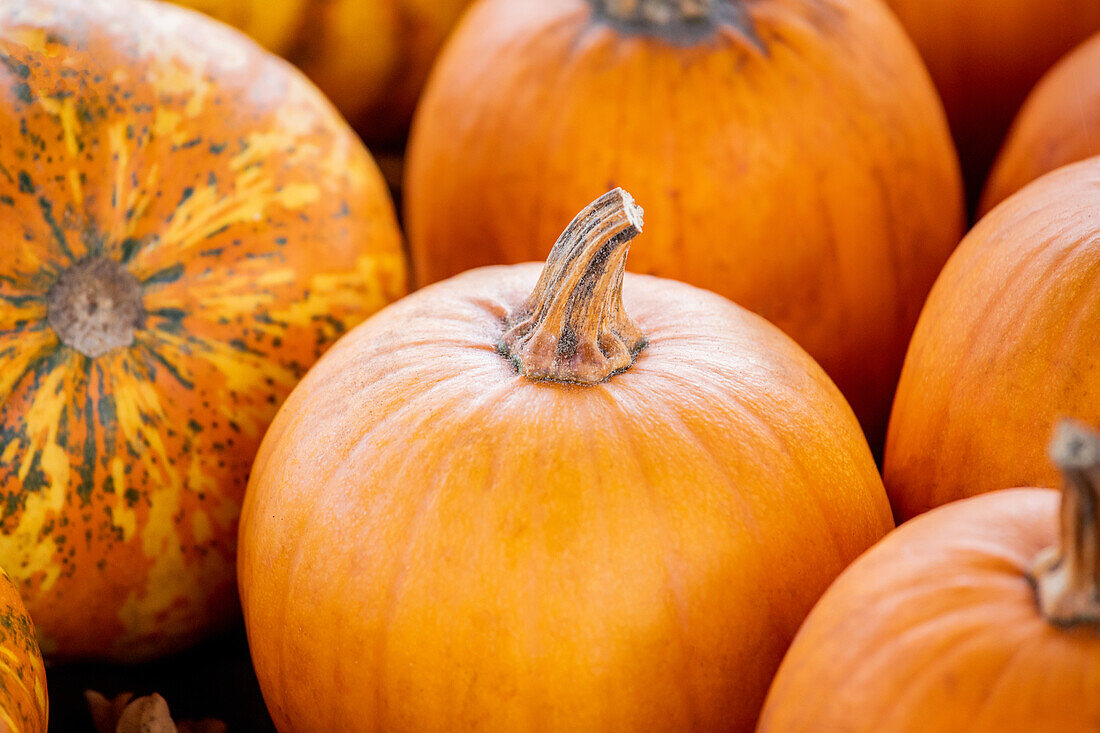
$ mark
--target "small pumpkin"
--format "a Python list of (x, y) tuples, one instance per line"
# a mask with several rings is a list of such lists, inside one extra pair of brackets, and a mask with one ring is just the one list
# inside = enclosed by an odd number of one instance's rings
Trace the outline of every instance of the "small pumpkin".
[(1068, 55), (1045, 76), (1032, 92), (1019, 114), (991, 173), (981, 202), (981, 211), (985, 213), (1033, 180), (1062, 166), (1100, 154), (1100, 33)]
[(242, 514), (239, 563), (241, 597), (253, 660), (270, 713), (283, 731), (558, 730), (752, 730), (769, 681), (805, 613), (837, 573), (892, 526), (886, 497), (858, 423), (834, 385), (800, 348), (768, 322), (713, 294), (673, 281), (623, 273), (628, 244), (642, 227), (641, 212), (622, 191), (613, 191), (586, 208), (561, 235), (542, 271), (534, 264), (479, 269), (423, 290), (377, 314), (340, 341), (310, 372), (280, 411), (257, 458)]
[(1015, 733), (1093, 731), (1100, 727), (1100, 697), (1095, 692), (1100, 673), (1100, 437), (1081, 425), (1062, 425), (1051, 447), (1052, 458), (1064, 475), (1062, 493), (1047, 489), (1011, 489), (964, 500), (932, 511), (899, 528), (845, 571), (810, 614), (778, 671), (761, 718), (759, 732), (818, 731), (921, 733)]
[(36, 638), (34, 625), (24, 606), (17, 588), (4, 570), (0, 568), (0, 729), (8, 733), (46, 733), (48, 722), (48, 694), (44, 664)]
[(399, 143), (406, 134), (413, 110), (438, 50), (470, 0), (172, 0), (232, 24), (299, 66), (325, 92), (360, 133), (371, 143)]
[(942, 96), (963, 163), (968, 185), (976, 198), (1016, 112), (1033, 86), (1052, 65), (1079, 43), (1100, 30), (1100, 2), (1088, 0), (887, 0), (917, 45)]
[(368, 152), (304, 77), (236, 32), (195, 13), (143, 0), (36, 0), (30, 3), (0, 3), (0, 368), (0, 560), (19, 585), (48, 655), (134, 660), (177, 649), (236, 617), (235, 568), (236, 526), (246, 478), (262, 435), (282, 400), (319, 355), (345, 330), (405, 291), (405, 264), (391, 201)]
[(962, 235), (963, 204), (957, 163), (940, 104), (919, 60), (892, 15), (878, 0), (766, 0), (483, 0), (471, 9), (441, 56), (423, 99), (410, 141), (405, 195), (406, 219), (418, 282), (428, 284), (475, 266), (536, 260), (561, 223), (610, 185), (622, 185), (649, 203), (652, 223), (648, 247), (631, 260), (634, 271), (678, 279), (719, 293), (771, 320), (808, 350), (840, 386), (877, 447), (882, 440), (892, 395), (909, 336), (935, 276)]
[(983, 492), (1017, 486), (1053, 486), (1058, 477), (1040, 447), (1060, 416), (1075, 415), (1088, 422), (1100, 423), (1100, 362), (1096, 357), (1096, 334), (1100, 328), (1100, 299), (1096, 296), (1100, 267), (1100, 159), (1092, 159), (1053, 172), (1024, 188), (991, 212), (969, 234), (948, 263), (932, 291), (915, 332), (898, 387), (884, 458), (884, 478), (898, 520), (905, 520), (931, 508)]

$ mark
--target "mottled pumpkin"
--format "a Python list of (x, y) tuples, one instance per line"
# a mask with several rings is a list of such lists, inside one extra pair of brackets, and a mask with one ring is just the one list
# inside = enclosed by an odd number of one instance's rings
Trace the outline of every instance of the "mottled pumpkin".
[(172, 0), (208, 13), (245, 31), (272, 50), (285, 56), (305, 71), (334, 102), (354, 126), (371, 143), (396, 143), (404, 137), (414, 108), (435, 56), (458, 17), (471, 0)]
[(433, 71), (411, 136), (405, 185), (406, 220), (418, 282), (427, 284), (480, 265), (537, 261), (564, 221), (607, 187), (620, 184), (647, 202), (650, 224), (647, 246), (630, 260), (633, 271), (678, 279), (719, 293), (775, 323), (817, 359), (844, 392), (876, 448), (880, 445), (908, 339), (933, 279), (963, 234), (963, 201), (960, 174), (941, 105), (917, 55), (892, 14), (877, 0), (484, 0), (469, 10)]
[(884, 461), (884, 477), (897, 517), (902, 521), (939, 505), (984, 492), (1018, 486), (1056, 486), (1057, 473), (1042, 449), (1056, 421), (1067, 414), (1100, 425), (1100, 359), (1097, 352), (1100, 310), (1100, 159), (1095, 158), (1060, 169), (1030, 184), (984, 217), (958, 248), (935, 285), (922, 314), (904, 366), (891, 419)]
[(1033, 180), (1064, 165), (1100, 154), (1100, 34), (1076, 49), (1051, 70), (1034, 89), (1018, 116), (992, 171), (981, 202), (981, 212), (985, 213)]
[[(968, 499), (936, 509), (900, 527), (846, 570), (809, 615), (778, 672), (762, 716), (759, 733), (1085, 733), (1100, 730), (1100, 467), (1100, 440), (1081, 426), (1063, 426), (1052, 447), (1054, 463), (1064, 474), (1063, 494), (1047, 489), (1010, 489)], [(996, 434), (997, 424), (992, 422), (985, 429)]]
[(34, 625), (24, 606), (17, 589), (7, 574), (0, 568), (0, 731), (7, 733), (46, 733), (48, 720), (48, 695), (44, 665), (36, 638)]
[(542, 273), (534, 264), (483, 268), (420, 291), (369, 319), (330, 350), (289, 398), (262, 444), (246, 497), (241, 524), (240, 585), (250, 648), (266, 703), (282, 731), (751, 731), (769, 682), (804, 615), (838, 572), (892, 527), (886, 496), (856, 418), (826, 374), (778, 328), (718, 296), (674, 281), (623, 273), (628, 243), (641, 227), (641, 212), (619, 191), (588, 207), (561, 236)]
[(886, 0), (897, 14), (918, 47), (941, 94), (959, 150), (970, 191), (977, 195), (1016, 112), (1035, 83), (1062, 55), (1100, 29), (1100, 3), (1095, 0)]
[(236, 605), (234, 567), (236, 524), (247, 475), (259, 441), (281, 402), (316, 358), (347, 328), (405, 291), (405, 266), (391, 203), (370, 156), (323, 98), (291, 67), (225, 26), (190, 11), (142, 0), (38, 0), (0, 4), (0, 444), (0, 561), (14, 577), (38, 626), (44, 652), (59, 657), (105, 657), (133, 660), (180, 647), (233, 618)]

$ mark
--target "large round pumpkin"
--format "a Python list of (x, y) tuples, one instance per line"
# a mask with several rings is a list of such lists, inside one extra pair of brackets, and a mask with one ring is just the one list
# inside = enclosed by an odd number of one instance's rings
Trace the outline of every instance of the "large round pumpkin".
[(771, 320), (808, 350), (837, 382), (875, 443), (879, 445), (908, 339), (933, 278), (962, 235), (962, 195), (957, 165), (940, 104), (917, 56), (892, 16), (878, 0), (822, 0), (597, 2), (588, 0), (483, 0), (467, 14), (435, 69), (411, 137), (405, 193), (407, 221), (418, 282), (431, 283), (474, 266), (535, 260), (562, 222), (609, 185), (623, 185), (648, 203), (651, 224), (648, 246), (631, 260), (634, 271), (679, 279), (717, 292)]
[(1071, 53), (1049, 72), (1032, 92), (1017, 118), (992, 171), (981, 202), (982, 213), (986, 212), (1031, 181), (1062, 166), (1100, 154), (1100, 34)]
[(330, 106), (301, 75), (238, 34), (191, 11), (139, 0), (37, 0), (0, 4), (0, 351), (0, 561), (18, 582), (49, 655), (135, 659), (182, 646), (235, 614), (235, 531), (246, 478), (263, 433), (282, 400), (321, 352), (346, 329), (405, 291), (405, 268), (391, 203), (371, 158)]
[(751, 730), (772, 674), (806, 612), (837, 573), (892, 526), (888, 504), (858, 423), (836, 388), (808, 356), (775, 327), (718, 296), (674, 281), (623, 274), (627, 244), (641, 226), (640, 211), (618, 190), (596, 201), (561, 235), (540, 278), (537, 265), (483, 268), (423, 290), (384, 310), (341, 340), (294, 391), (265, 438), (248, 490), (241, 522), (240, 586), (252, 657), (272, 717), (283, 731)]
[(48, 695), (44, 665), (36, 638), (34, 625), (24, 606), (19, 593), (7, 574), (0, 568), (0, 729), (6, 733), (46, 733), (48, 720)]
[[(820, 731), (842, 733), (1083, 733), (1100, 729), (1100, 483), (1100, 438), (1072, 424), (1062, 428), (1051, 453), (1065, 474), (1063, 495), (1047, 489), (1010, 489), (944, 506), (901, 527), (846, 570), (811, 613), (786, 656), (768, 696), (758, 732)], [(992, 422), (984, 429), (996, 433), (999, 427)]]
[(999, 205), (972, 230), (949, 262), (932, 291), (913, 338), (900, 381), (890, 425), (884, 461), (884, 478), (897, 516), (901, 521), (941, 504), (988, 491), (1018, 486), (1054, 486), (1058, 475), (1043, 453), (1044, 439), (1060, 416), (1073, 415), (1100, 424), (1100, 362), (1097, 358), (1097, 334), (1100, 330), (1100, 159), (1093, 159), (1050, 173)]
[(205, 12), (240, 28), (277, 53), (283, 55), (304, 70), (334, 102), (354, 126), (372, 143), (389, 143), (403, 139), (422, 87), (440, 46), (470, 0), (172, 0)]
[(990, 166), (1019, 107), (1036, 82), (1065, 53), (1100, 29), (1100, 4), (1094, 0), (887, 0), (917, 45), (942, 96), (970, 186), (975, 194), (980, 190)]

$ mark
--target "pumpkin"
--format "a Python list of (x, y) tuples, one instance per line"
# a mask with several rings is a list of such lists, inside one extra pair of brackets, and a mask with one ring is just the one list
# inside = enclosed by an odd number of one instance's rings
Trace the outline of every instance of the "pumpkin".
[(1100, 673), (1100, 438), (1082, 426), (1067, 424), (1058, 431), (1051, 454), (1065, 476), (1062, 494), (1048, 489), (1009, 489), (943, 506), (899, 528), (845, 571), (812, 611), (784, 660), (768, 696), (758, 731), (817, 731), (925, 733), (964, 731), (975, 733), (1094, 731), (1100, 727), (1100, 698), (1095, 692)]
[(535, 260), (571, 214), (611, 185), (621, 185), (647, 201), (651, 213), (650, 246), (632, 259), (632, 270), (678, 279), (716, 292), (766, 317), (799, 342), (837, 382), (878, 448), (909, 335), (935, 276), (962, 235), (963, 207), (957, 162), (936, 94), (899, 26), (878, 0), (846, 2), (811, 0), (650, 0), (641, 3), (586, 0), (483, 0), (469, 11), (435, 68), (411, 135), (405, 196), (407, 225), (417, 279), (425, 285), (474, 266)]
[(1033, 91), (1019, 114), (991, 173), (981, 203), (981, 211), (985, 213), (1033, 180), (1064, 165), (1100, 154), (1100, 33), (1067, 56), (1047, 74)]
[(24, 606), (17, 589), (7, 573), (0, 569), (0, 729), (8, 733), (46, 733), (48, 720), (48, 695), (44, 664), (36, 639), (34, 625)]
[(293, 392), (265, 438), (247, 492), (241, 521), (239, 579), (249, 645), (264, 696), (277, 727), (283, 731), (557, 730), (751, 730), (770, 679), (804, 615), (835, 575), (892, 527), (888, 504), (860, 426), (834, 385), (801, 349), (769, 323), (714, 294), (669, 280), (623, 273), (628, 244), (642, 227), (641, 212), (622, 191), (612, 191), (585, 209), (561, 235), (541, 273), (535, 264), (482, 268), (423, 290), (384, 310), (340, 340)]
[(181, 647), (236, 618), (235, 532), (246, 479), (261, 438), (280, 403), (315, 359), (345, 330), (405, 291), (405, 263), (391, 201), (368, 153), (311, 84), (291, 68), (231, 30), (192, 12), (142, 0), (39, 0), (0, 4), (0, 295), (0, 562), (12, 573), (37, 624), (44, 652), (59, 658), (91, 657), (136, 660)]
[(962, 160), (969, 187), (977, 195), (1016, 112), (1035, 83), (1065, 53), (1100, 29), (1100, 2), (1086, 0), (887, 0), (917, 45), (942, 96)]
[(979, 493), (1017, 486), (1054, 486), (1058, 477), (1041, 448), (1058, 418), (1070, 414), (1092, 423), (1100, 423), (1100, 365), (1095, 352), (1100, 313), (1097, 285), (1100, 267), (1100, 159), (1093, 159), (1058, 170), (1036, 181), (994, 209), (968, 235), (949, 262), (932, 291), (918, 325), (903, 370), (892, 415), (884, 459), (884, 479), (898, 520), (905, 520), (931, 508)]
[(403, 140), (419, 95), (440, 46), (470, 0), (172, 0), (232, 24), (299, 66), (332, 100), (369, 142), (384, 144)]

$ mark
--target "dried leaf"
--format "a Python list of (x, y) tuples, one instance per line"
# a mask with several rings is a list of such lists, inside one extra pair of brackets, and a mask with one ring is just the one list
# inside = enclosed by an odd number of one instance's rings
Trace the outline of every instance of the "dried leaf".
[(223, 722), (212, 719), (197, 721), (181, 721), (178, 726), (172, 721), (167, 703), (158, 693), (133, 700), (133, 693), (123, 693), (111, 700), (96, 691), (88, 690), (85, 694), (97, 733), (227, 733), (227, 727)]

